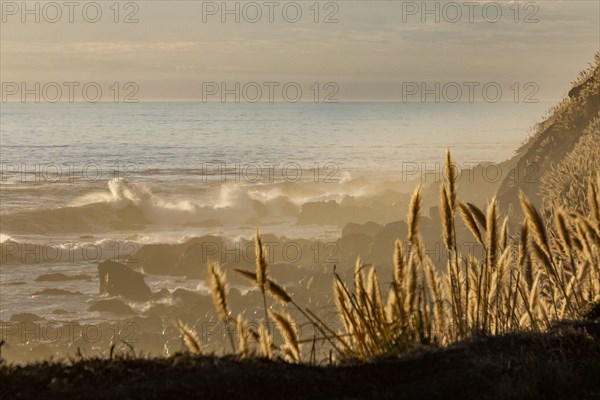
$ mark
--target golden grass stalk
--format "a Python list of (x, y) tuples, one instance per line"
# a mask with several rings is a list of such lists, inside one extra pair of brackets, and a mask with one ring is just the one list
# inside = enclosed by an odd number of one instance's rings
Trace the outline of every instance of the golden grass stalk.
[(412, 252), (409, 257), (407, 272), (407, 278), (405, 281), (405, 289), (404, 293), (406, 294), (404, 306), (404, 311), (405, 315), (412, 315), (415, 310), (416, 295), (417, 281), (417, 270), (415, 258)]
[[(448, 266), (448, 270), (452, 303), (452, 308), (458, 321), (457, 328), (458, 333), (462, 336), (466, 333), (467, 327), (466, 315), (468, 314), (468, 289), (464, 288), (464, 298), (462, 284), (464, 275), (460, 263), (457, 241), (455, 220), (457, 189), (457, 172), (449, 150), (446, 151), (446, 168), (448, 172), (445, 184), (441, 185), (440, 207), (444, 241), (449, 254)], [(463, 280), (466, 287), (468, 284), (468, 279)], [(433, 293), (433, 287), (429, 290)]]
[(487, 230), (487, 227), (486, 222), (487, 222), (485, 213), (472, 203), (467, 203), (468, 206), (471, 212), (475, 218), (482, 227)]
[(274, 298), (280, 302), (280, 303), (285, 304), (289, 303), (293, 301), (290, 295), (286, 292), (284, 288), (271, 279), (268, 279), (268, 291), (272, 296)]
[(502, 227), (500, 231), (501, 248), (504, 249), (508, 248), (509, 232), (509, 222), (508, 217), (505, 217)]
[(385, 308), (386, 317), (388, 321), (393, 321), (400, 317), (397, 314), (399, 300), (397, 296), (397, 292), (393, 287), (389, 290)]
[[(452, 184), (448, 181), (446, 185), (440, 185), (440, 215), (442, 224), (443, 238), (445, 246), (448, 252), (448, 260), (447, 264), (448, 278), (448, 291), (450, 295), (451, 305), (455, 320), (462, 321), (462, 306), (461, 308), (462, 299), (460, 283), (460, 270), (459, 270), (457, 249), (455, 237), (455, 225), (454, 212), (452, 200), (452, 196), (450, 193)], [(463, 332), (463, 324), (459, 323), (457, 327), (459, 331)], [(447, 169), (452, 170), (451, 166), (447, 164)], [(452, 161), (447, 159), (449, 164)]]
[(569, 232), (569, 228), (567, 228), (567, 223), (565, 217), (565, 215), (562, 210), (558, 209), (554, 214), (555, 218), (555, 224), (559, 239), (558, 243), (561, 247), (564, 254), (569, 254), (573, 246), (573, 242), (571, 240), (571, 235)]
[(375, 267), (372, 267), (369, 272), (367, 282), (368, 280), (367, 292), (368, 298), (373, 309), (373, 313), (375, 318), (379, 324), (385, 324), (385, 309), (383, 303), (382, 293), (379, 281)]
[[(536, 314), (538, 307), (540, 303), (539, 300), (540, 284), (542, 275), (538, 273), (530, 290), (528, 299), (527, 303), (528, 309), (532, 311), (533, 314)], [(536, 318), (532, 317), (532, 324)]]
[[(597, 286), (600, 279), (596, 278), (595, 279), (591, 276), (593, 271), (591, 267), (590, 268), (591, 262), (584, 262), (582, 266), (579, 269), (576, 274), (578, 284), (578, 288), (582, 298), (586, 301), (590, 303), (594, 301), (594, 296), (590, 293), (597, 293), (599, 289), (593, 289), (593, 285), (595, 281)], [(586, 292), (588, 292), (588, 296), (585, 296)]]
[(354, 277), (354, 284), (355, 288), (358, 307), (362, 309), (365, 307), (366, 299), (365, 300), (366, 292), (364, 280), (363, 266), (360, 257), (358, 257), (355, 264)]
[(459, 203), (459, 210), (465, 224), (471, 232), (477, 241), (482, 245), (484, 245), (482, 237), (481, 232), (473, 214), (469, 206), (463, 203)]
[(531, 242), (531, 248), (534, 254), (544, 267), (548, 276), (551, 277), (555, 277), (554, 269), (551, 260), (545, 252), (540, 246), (537, 241)]
[(182, 336), (184, 343), (191, 353), (195, 355), (203, 355), (200, 347), (200, 342), (195, 332), (182, 322), (183, 321), (178, 320), (176, 324)]
[(438, 279), (432, 263), (430, 260), (427, 260), (426, 265), (426, 273), (428, 284), (432, 294), (432, 301), (434, 306), (434, 310), (435, 322), (439, 331), (442, 332), (445, 326), (445, 317), (443, 307), (443, 300), (440, 293)]
[(241, 357), (246, 358), (250, 356), (249, 337), (249, 333), (246, 327), (246, 322), (241, 314), (238, 314), (236, 321), (237, 332), (239, 339), (239, 343), (238, 350)]
[(234, 271), (238, 273), (250, 281), (254, 284), (257, 285), (257, 275), (254, 273), (240, 269), (234, 269)]
[(537, 330), (537, 319), (534, 317), (533, 312), (529, 304), (529, 295), (526, 294), (522, 287), (521, 282), (517, 282), (517, 289), (520, 295), (522, 308), (525, 310), (525, 314), (523, 314), (519, 320), (519, 326), (530, 326)]
[[(564, 255), (568, 255), (569, 266), (563, 266), (566, 270), (568, 269), (570, 273), (573, 273), (575, 266), (575, 258), (573, 252), (574, 247), (568, 227), (565, 215), (561, 209), (557, 209), (555, 212), (555, 229), (558, 233), (558, 240), (556, 241), (561, 250)], [(575, 278), (577, 276), (574, 274)]]
[(272, 339), (271, 335), (267, 329), (264, 324), (260, 324), (258, 335), (259, 337), (259, 342), (262, 353), (265, 358), (272, 359), (273, 357), (273, 348)]
[(400, 286), (403, 280), (403, 276), (405, 267), (404, 262), (404, 256), (402, 247), (402, 243), (398, 238), (395, 242), (394, 257), (394, 263), (393, 276), (395, 285)]
[(337, 308), (339, 318), (344, 325), (347, 333), (353, 333), (352, 320), (353, 318), (350, 310), (351, 308), (350, 300), (346, 292), (343, 287), (343, 283), (336, 279), (333, 284), (334, 298), (335, 303)]
[(278, 313), (271, 310), (270, 312), (271, 316), (275, 321), (277, 325), (289, 351), (288, 354), (293, 362), (298, 363), (301, 361), (301, 357), (299, 339), (295, 325), (290, 315), (286, 313)]
[(518, 262), (528, 289), (532, 288), (533, 280), (533, 272), (531, 262), (531, 258), (529, 254), (529, 250), (528, 246), (529, 242), (529, 234), (528, 225), (525, 220), (522, 225), (521, 230), (520, 241), (518, 250), (519, 252), (519, 260)]
[[(291, 297), (284, 288), (277, 283), (271, 278), (267, 278), (266, 290), (273, 298), (283, 304), (286, 304), (293, 301)], [(238, 273), (251, 282), (257, 285), (256, 274), (251, 272), (239, 269), (234, 269), (234, 271)]]
[(259, 231), (257, 228), (255, 239), (255, 247), (256, 281), (257, 285), (261, 291), (265, 292), (265, 288), (267, 276), (267, 269), (266, 250), (263, 246)]
[(487, 240), (486, 244), (487, 254), (488, 268), (492, 269), (492, 270), (496, 267), (498, 255), (498, 237), (497, 214), (497, 202), (494, 196), (489, 204), (487, 210), (486, 220), (487, 234)]
[(579, 220), (575, 220), (575, 225), (574, 223), (576, 229), (577, 235), (575, 236), (576, 240), (580, 245), (579, 251), (580, 251), (582, 255), (589, 258), (593, 251), (586, 232), (586, 228)]
[(447, 149), (446, 154), (446, 163), (447, 175), (446, 179), (447, 185), (447, 191), (450, 208), (454, 211), (456, 204), (457, 182), (457, 172), (455, 164), (452, 160), (451, 153), (449, 149)]
[(588, 202), (591, 216), (597, 224), (600, 224), (600, 174), (598, 174), (597, 182), (597, 186), (590, 180), (588, 188)]
[[(567, 285), (563, 273), (564, 270), (559, 271), (553, 261), (551, 247), (542, 217), (523, 192), (521, 190), (520, 195), (521, 204), (534, 235), (535, 241), (532, 246), (535, 254), (545, 267), (550, 278), (554, 279), (556, 288), (564, 295), (565, 304), (574, 315), (575, 313), (575, 307), (570, 300), (566, 292)], [(553, 303), (555, 309), (556, 311), (556, 303)]]
[(522, 208), (526, 216), (532, 232), (536, 241), (543, 251), (549, 256), (551, 254), (549, 242), (543, 220), (541, 216), (527, 197), (524, 192), (521, 191), (519, 195)]
[(207, 263), (207, 268), (209, 280), (209, 285), (213, 300), (216, 308), (222, 321), (227, 321), (229, 316), (229, 312), (228, 310), (226, 296), (228, 289), (225, 275), (217, 262), (210, 260)]
[[(497, 274), (498, 254), (499, 245), (498, 240), (497, 211), (497, 202), (495, 196), (487, 206), (487, 210), (485, 218), (486, 234), (486, 258), (478, 280), (477, 311), (476, 330), (480, 330), (489, 331), (490, 327), (489, 321), (491, 300), (493, 296), (493, 286), (495, 282), (495, 274)], [(481, 316), (481, 326), (479, 323)]]
[(256, 283), (262, 293), (264, 310), (265, 320), (269, 334), (270, 334), (270, 330), (268, 312), (266, 298), (266, 288), (268, 284), (267, 279), (267, 269), (266, 250), (263, 246), (259, 231), (257, 228), (255, 239), (255, 251), (256, 279)]
[(235, 345), (233, 335), (229, 328), (229, 311), (227, 305), (227, 296), (228, 288), (225, 274), (224, 274), (219, 265), (216, 261), (209, 260), (207, 263), (207, 267), (209, 279), (209, 284), (214, 304), (219, 314), (221, 320), (225, 325), (232, 349), (235, 353)]
[(592, 245), (591, 247), (600, 247), (600, 234), (597, 228), (595, 228), (586, 218), (578, 218), (578, 223), (580, 223), (584, 229), (582, 230), (585, 232), (588, 239)]
[(440, 198), (440, 211), (443, 230), (443, 237), (444, 243), (448, 251), (453, 252), (454, 250), (453, 214), (450, 197), (448, 190), (445, 185), (441, 185)]
[(422, 189), (420, 184), (413, 194), (410, 203), (409, 207), (408, 220), (408, 239), (410, 244), (415, 244), (418, 236), (418, 222), (421, 208), (422, 194)]

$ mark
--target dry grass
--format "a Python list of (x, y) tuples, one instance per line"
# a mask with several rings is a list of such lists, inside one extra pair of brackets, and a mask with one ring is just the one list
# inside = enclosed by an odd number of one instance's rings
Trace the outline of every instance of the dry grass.
[(597, 220), (598, 205), (594, 201), (594, 197), (598, 194), (594, 192), (594, 186), (590, 187), (589, 182), (599, 178), (597, 174), (600, 169), (600, 115), (591, 121), (591, 123), (583, 133), (582, 137), (572, 150), (560, 163), (552, 166), (551, 170), (542, 176), (540, 188), (544, 196), (544, 210), (551, 210), (555, 208), (564, 208), (581, 214), (594, 213)]
[(226, 325), (231, 347), (234, 352), (236, 348), (232, 333), (229, 328), (229, 312), (227, 304), (227, 296), (228, 288), (225, 274), (222, 271), (218, 263), (209, 259), (207, 265), (209, 285), (215, 306), (219, 314), (221, 321)]
[(293, 362), (300, 362), (301, 359), (300, 346), (298, 335), (295, 324), (288, 313), (278, 313), (271, 310), (270, 314), (277, 324), (282, 336), (285, 340), (285, 345), (281, 348), (287, 360)]
[(186, 325), (180, 321), (177, 321), (177, 326), (182, 335), (182, 338), (185, 344), (192, 354), (199, 355), (203, 355), (200, 347), (200, 341), (194, 331)]
[[(394, 354), (422, 345), (445, 345), (482, 334), (498, 335), (518, 331), (546, 331), (555, 321), (577, 319), (589, 305), (600, 300), (600, 221), (598, 207), (600, 203), (600, 182), (590, 182), (588, 196), (589, 212), (585, 214), (557, 208), (550, 220), (545, 220), (525, 195), (521, 193), (521, 203), (525, 218), (518, 235), (510, 236), (508, 220), (500, 215), (497, 200), (492, 198), (484, 211), (459, 200), (453, 161), (448, 151), (446, 159), (447, 178), (440, 191), (440, 205), (444, 244), (448, 255), (447, 271), (438, 272), (424, 250), (425, 246), (419, 231), (419, 219), (421, 207), (421, 187), (416, 189), (409, 204), (407, 249), (399, 238), (392, 250), (394, 266), (389, 288), (382, 287), (376, 268), (362, 264), (360, 257), (356, 262), (352, 287), (347, 286), (336, 272), (333, 278), (333, 296), (342, 329), (334, 329), (311, 310), (300, 307), (284, 288), (268, 277), (266, 256), (258, 231), (256, 237), (256, 272), (236, 271), (254, 283), (263, 294), (265, 310), (277, 324), (284, 342), (278, 347), (268, 326), (269, 317), (266, 313), (258, 333), (245, 330), (242, 318), (238, 316), (237, 325), (240, 337), (239, 354), (245, 357), (251, 355), (248, 338), (254, 336), (262, 355), (268, 358), (280, 357), (291, 362), (301, 362), (300, 338), (289, 314), (267, 309), (266, 294), (270, 295), (284, 307), (293, 306), (321, 333), (319, 340), (328, 342), (338, 359), (369, 359), (386, 354)], [(227, 309), (225, 277), (215, 263), (209, 262), (208, 268), (215, 305), (223, 321), (230, 322)], [(457, 211), (465, 225), (485, 250), (482, 257), (460, 253), (456, 238)], [(180, 326), (186, 343), (194, 353), (201, 350), (190, 329)]]

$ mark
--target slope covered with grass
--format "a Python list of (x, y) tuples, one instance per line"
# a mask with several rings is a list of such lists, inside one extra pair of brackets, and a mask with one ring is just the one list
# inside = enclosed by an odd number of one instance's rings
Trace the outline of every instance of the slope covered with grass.
[[(503, 210), (512, 210), (517, 217), (521, 215), (518, 205), (518, 196), (520, 191), (525, 192), (535, 206), (541, 206), (543, 196), (569, 195), (567, 202), (585, 201), (579, 187), (587, 187), (587, 181), (576, 181), (579, 177), (587, 178), (593, 170), (583, 171), (588, 166), (597, 167), (597, 156), (600, 146), (600, 141), (596, 141), (599, 130), (599, 125), (597, 120), (600, 116), (600, 52), (594, 56), (594, 63), (581, 73), (576, 81), (572, 83), (572, 88), (560, 104), (550, 110), (548, 118), (537, 126), (533, 135), (516, 153), (510, 164), (518, 167), (517, 179), (514, 174), (506, 177), (498, 190), (498, 198)], [(575, 165), (582, 159), (595, 157), (591, 165), (585, 160), (583, 166)], [(554, 177), (555, 171), (559, 171), (559, 176)], [(575, 173), (572, 177), (571, 172)]]

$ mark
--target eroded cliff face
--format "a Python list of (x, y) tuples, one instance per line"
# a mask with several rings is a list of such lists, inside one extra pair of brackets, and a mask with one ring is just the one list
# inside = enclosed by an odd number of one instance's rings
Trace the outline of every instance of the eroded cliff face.
[[(583, 184), (577, 178), (588, 179), (588, 174), (571, 174), (569, 171), (576, 160), (575, 155), (584, 149), (600, 147), (600, 142), (596, 140), (600, 125), (598, 121), (600, 114), (600, 52), (595, 57), (595, 65), (582, 72), (565, 99), (551, 111), (551, 115), (537, 127), (536, 132), (528, 142), (518, 150), (516, 155), (509, 163), (515, 166), (515, 174), (505, 177), (497, 192), (498, 199), (503, 210), (517, 217), (521, 214), (518, 197), (521, 190), (529, 197), (536, 206), (542, 206), (544, 197), (561, 195), (561, 191), (570, 193), (570, 187)], [(556, 177), (561, 178), (556, 182), (554, 181)], [(557, 170), (562, 172), (557, 175)]]

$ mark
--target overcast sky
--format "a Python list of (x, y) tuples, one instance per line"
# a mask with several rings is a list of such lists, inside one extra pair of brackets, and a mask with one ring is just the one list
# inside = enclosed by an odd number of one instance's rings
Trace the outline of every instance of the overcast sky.
[[(225, 15), (227, 22), (221, 23), (221, 2), (183, 1), (138, 1), (132, 4), (122, 3), (116, 24), (113, 1), (99, 1), (103, 16), (98, 23), (90, 23), (83, 18), (82, 3), (72, 11), (74, 22), (69, 22), (69, 8), (61, 7), (62, 17), (55, 23), (56, 10), (40, 2), (40, 23), (34, 21), (35, 15), (22, 15), (21, 2), (2, 2), (1, 49), (1, 82), (101, 82), (136, 82), (139, 86), (139, 99), (149, 100), (201, 99), (202, 82), (297, 82), (308, 87), (311, 82), (337, 82), (340, 100), (400, 100), (403, 82), (498, 82), (505, 88), (515, 83), (535, 82), (539, 87), (537, 98), (543, 101), (557, 101), (568, 89), (568, 85), (589, 62), (600, 47), (600, 1), (579, 1), (497, 2), (484, 9), (485, 2), (479, 1), (477, 6), (468, 7), (461, 1), (450, 4), (438, 3), (440, 22), (436, 22), (433, 14), (423, 15), (422, 2), (382, 1), (321, 2), (316, 24), (314, 1), (299, 1), (282, 10), (288, 1), (268, 6), (262, 0), (244, 8), (248, 2), (239, 2), (240, 23), (236, 23), (233, 15)], [(264, 15), (255, 23), (248, 22), (256, 16), (256, 3)], [(295, 4), (300, 4), (302, 15), (296, 23), (287, 22), (297, 17)], [(139, 22), (126, 24), (121, 21), (129, 14)], [(87, 17), (93, 20), (96, 9), (89, 7)], [(498, 19), (495, 4), (501, 4), (502, 16)], [(458, 9), (463, 16), (454, 24)], [(429, 8), (434, 9), (436, 2), (427, 2)], [(323, 23), (327, 16), (335, 23)], [(515, 11), (520, 10), (515, 24)], [(271, 9), (274, 22), (269, 22)]]

